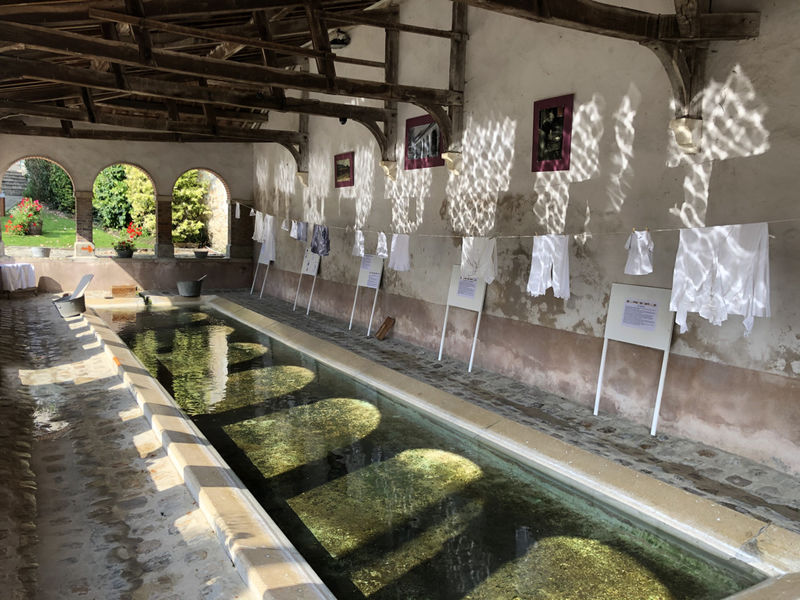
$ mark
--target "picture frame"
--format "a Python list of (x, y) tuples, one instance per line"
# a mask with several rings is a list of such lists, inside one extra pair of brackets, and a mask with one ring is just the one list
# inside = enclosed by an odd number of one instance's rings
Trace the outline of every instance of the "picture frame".
[(406, 119), (405, 155), (404, 168), (408, 170), (441, 166), (445, 164), (442, 154), (444, 150), (442, 138), (438, 126), (430, 115), (423, 115), (418, 117)]
[(570, 170), (570, 158), (574, 93), (534, 102), (533, 121), (532, 172), (540, 172)]
[(354, 185), (354, 152), (347, 152), (338, 154), (334, 156), (334, 184), (335, 188), (350, 187)]

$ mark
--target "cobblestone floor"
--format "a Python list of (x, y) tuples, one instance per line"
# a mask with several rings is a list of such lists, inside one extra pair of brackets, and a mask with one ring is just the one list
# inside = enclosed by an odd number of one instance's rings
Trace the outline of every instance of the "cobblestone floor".
[(0, 509), (0, 581), (4, 600), (95, 599), (165, 600), (250, 598), (248, 591), (155, 437), (132, 396), (100, 350), (81, 318), (63, 321), (46, 297), (0, 302), (0, 475), (3, 481)]
[(346, 323), (314, 312), (307, 318), (304, 311), (292, 312), (291, 304), (272, 298), (259, 298), (244, 291), (219, 294), (250, 309), (332, 342), (384, 365), (591, 452), (647, 474), (697, 495), (709, 498), (730, 508), (800, 533), (800, 479), (739, 456), (691, 440), (663, 434), (651, 438), (648, 428), (616, 416), (593, 416), (589, 407), (526, 385), (507, 377), (475, 367), (472, 373), (467, 373), (465, 363), (445, 357), (440, 364), (434, 351), (389, 338), (381, 342), (364, 336), (362, 326), (348, 332)]

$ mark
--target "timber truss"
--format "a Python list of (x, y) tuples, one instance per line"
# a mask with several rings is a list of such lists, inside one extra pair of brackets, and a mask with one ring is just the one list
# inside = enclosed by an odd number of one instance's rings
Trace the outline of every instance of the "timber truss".
[[(586, 0), (453, 0), (451, 29), (445, 30), (399, 23), (397, 7), (384, 0), (15, 0), (0, 2), (0, 133), (108, 140), (219, 142), (273, 142), (285, 146), (295, 158), (299, 171), (308, 171), (308, 115), (354, 120), (366, 127), (375, 138), (386, 163), (396, 162), (397, 103), (413, 103), (429, 113), (439, 126), (446, 149), (458, 152), (462, 133), (468, 5), (536, 21), (639, 42), (655, 51), (665, 66), (682, 112), (692, 113), (691, 100), (701, 85), (706, 47), (711, 41), (744, 39), (758, 36), (759, 13), (709, 13), (709, 0), (675, 0), (676, 14), (658, 15)], [(449, 39), (451, 50), (448, 89), (402, 85), (398, 80), (399, 32)], [(334, 51), (343, 29), (357, 25), (376, 27), (385, 31), (384, 56), (343, 57)], [(271, 111), (300, 114), (298, 132), (264, 128)], [(375, 71), (375, 78), (363, 79), (340, 76), (339, 65), (354, 65)], [(353, 98), (383, 101), (382, 105), (356, 103)], [(309, 72), (308, 61), (315, 61), (316, 73)], [(326, 98), (308, 98), (309, 91)]]

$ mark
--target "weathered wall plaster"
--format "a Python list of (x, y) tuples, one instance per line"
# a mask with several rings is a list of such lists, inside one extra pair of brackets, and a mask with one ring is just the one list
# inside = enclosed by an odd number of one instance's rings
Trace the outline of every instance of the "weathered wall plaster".
[[(378, 166), (378, 145), (361, 125), (323, 118), (310, 118), (310, 172), (308, 189), (296, 182), (290, 153), (274, 145), (254, 146), (254, 194), (262, 211), (330, 225), (332, 253), (323, 260), (313, 309), (328, 314), (349, 314), (359, 261), (351, 256), (354, 226), (366, 230), (366, 251), (374, 252), (378, 231), (412, 233), (411, 272), (385, 274), (378, 314), (398, 317), (394, 334), (429, 348), (437, 347), (451, 265), (460, 261), (460, 234), (498, 236), (499, 279), (489, 286), (476, 363), (589, 404), (593, 400), (609, 293), (613, 282), (670, 288), (679, 227), (782, 220), (800, 217), (792, 193), (798, 186), (795, 162), (800, 150), (796, 104), (798, 83), (785, 57), (800, 52), (800, 9), (785, 3), (722, 2), (715, 3), (715, 10), (762, 10), (761, 34), (758, 40), (712, 44), (703, 105), (706, 117), (702, 153), (694, 158), (679, 154), (667, 128), (672, 112), (670, 86), (661, 64), (649, 50), (634, 43), (566, 30), (470, 8), (465, 101), (464, 169), (458, 178), (439, 168), (403, 172), (401, 163), (396, 183), (386, 179)], [(690, 332), (674, 337), (661, 429), (708, 441), (789, 471), (800, 472), (800, 385), (800, 309), (795, 299), (800, 286), (800, 222), (771, 224), (772, 319), (758, 319), (751, 337), (743, 338), (740, 316), (718, 328), (690, 315)], [(613, 343), (602, 407), (649, 423), (659, 366), (656, 352)], [(571, 171), (535, 174), (530, 168), (534, 100), (575, 93)], [(572, 298), (565, 302), (551, 295), (531, 299), (526, 290), (533, 233), (575, 233), (570, 245)], [(447, 41), (404, 33), (400, 35), (400, 83), (447, 88), (449, 49)], [(640, 277), (624, 276), (624, 242), (632, 227), (652, 229), (655, 243), (655, 273)], [(269, 293), (293, 299), (303, 246), (281, 234)], [(449, 29), (451, 2), (444, 0), (408, 0), (400, 4), (400, 21)], [(445, 352), (467, 359), (472, 332), (472, 315), (455, 310)], [(351, 46), (338, 52), (380, 58), (384, 50), (381, 31), (354, 27)], [(333, 189), (333, 154), (356, 151), (356, 187)], [(406, 119), (423, 113), (417, 106), (399, 104), (398, 129), (402, 140)], [(337, 72), (354, 77), (375, 77), (368, 68), (337, 64)], [(296, 117), (275, 115), (270, 128), (296, 125)], [(665, 0), (646, 9), (673, 12), (674, 4)], [(357, 309), (357, 319), (368, 319), (367, 303)]]

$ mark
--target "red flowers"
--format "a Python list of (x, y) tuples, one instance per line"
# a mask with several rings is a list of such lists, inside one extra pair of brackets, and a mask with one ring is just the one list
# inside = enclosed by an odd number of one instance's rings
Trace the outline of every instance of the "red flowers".
[(25, 235), (29, 233), (32, 225), (40, 225), (42, 222), (41, 216), (42, 204), (37, 200), (32, 200), (29, 198), (23, 198), (17, 205), (10, 210), (8, 220), (4, 225), (5, 231), (13, 235)]

